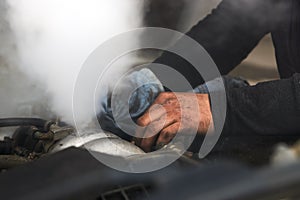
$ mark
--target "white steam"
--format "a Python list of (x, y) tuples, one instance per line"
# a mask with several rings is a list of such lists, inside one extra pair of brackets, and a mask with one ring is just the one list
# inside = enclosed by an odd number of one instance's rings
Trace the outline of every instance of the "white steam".
[[(117, 34), (140, 26), (141, 22), (140, 12), (142, 8), (142, 0), (38, 0), (6, 0), (9, 6), (8, 19), (14, 36), (18, 54), (17, 64), (23, 72), (29, 76), (35, 83), (41, 86), (50, 99), (52, 111), (69, 123), (73, 123), (72, 112), (72, 98), (73, 86), (81, 66), (93, 50), (106, 40)], [(90, 120), (85, 118), (81, 121), (86, 122)], [(91, 118), (95, 113), (90, 113)]]

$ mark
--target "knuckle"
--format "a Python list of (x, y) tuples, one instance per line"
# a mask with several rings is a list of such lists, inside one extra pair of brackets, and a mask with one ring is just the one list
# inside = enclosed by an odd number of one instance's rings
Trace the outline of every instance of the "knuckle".
[(137, 124), (141, 126), (146, 126), (146, 121), (144, 117), (142, 117), (137, 120)]
[(180, 112), (175, 111), (171, 111), (167, 113), (167, 118), (168, 116), (167, 120), (174, 121), (176, 121), (181, 120), (182, 116)]
[(153, 104), (149, 109), (149, 113), (152, 114), (150, 113), (156, 112), (162, 109), (163, 109), (161, 105), (159, 104)]
[(157, 101), (161, 101), (165, 99), (166, 95), (166, 94), (167, 93), (163, 92), (159, 94), (157, 98)]
[(175, 95), (171, 92), (163, 92), (159, 94), (157, 98), (158, 101), (163, 101), (170, 98), (174, 96)]

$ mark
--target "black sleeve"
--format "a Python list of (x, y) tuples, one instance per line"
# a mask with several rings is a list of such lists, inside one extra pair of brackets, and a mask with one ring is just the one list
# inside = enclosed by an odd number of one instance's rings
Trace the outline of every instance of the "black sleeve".
[[(277, 0), (223, 0), (219, 6), (208, 16), (193, 27), (187, 34), (202, 45), (210, 55), (218, 67), (222, 75), (226, 74), (241, 62), (258, 43), (263, 36), (270, 32), (276, 20), (274, 20), (274, 12), (277, 12), (275, 16), (280, 15), (276, 9), (276, 4)], [(185, 60), (168, 52), (164, 52), (162, 56), (153, 62), (170, 66), (180, 72), (186, 79), (190, 81), (191, 85), (195, 87), (203, 83), (203, 80), (196, 70)], [(156, 73), (155, 69), (152, 70)], [(155, 74), (159, 77), (159, 74)]]
[(239, 88), (227, 89), (227, 112), (224, 129), (222, 134), (229, 135), (237, 135), (242, 134), (249, 135), (253, 134), (262, 135), (299, 135), (300, 131), (300, 74), (295, 74), (294, 76), (288, 79), (282, 79), (282, 80), (260, 83), (254, 86), (250, 86)]

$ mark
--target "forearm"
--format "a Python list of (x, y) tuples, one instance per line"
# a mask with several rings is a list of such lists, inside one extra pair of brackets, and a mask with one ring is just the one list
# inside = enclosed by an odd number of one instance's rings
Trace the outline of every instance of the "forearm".
[(289, 79), (285, 79), (257, 84), (256, 86), (250, 86), (232, 89), (227, 89), (227, 114), (223, 134), (228, 135), (252, 134), (267, 135), (279, 135), (300, 134), (300, 74), (296, 74)]
[[(241, 62), (257, 44), (264, 35), (271, 31), (272, 25), (271, 20), (266, 13), (270, 14), (270, 12), (273, 8), (271, 3), (275, 0), (260, 1), (262, 0), (253, 0), (251, 9), (247, 4), (248, 0), (224, 0), (212, 13), (193, 27), (187, 34), (189, 36), (201, 44), (210, 55), (216, 64), (219, 70), (222, 75), (226, 74)], [(157, 59), (154, 63), (160, 63), (171, 67), (177, 70), (189, 80), (192, 86), (195, 87), (203, 83), (203, 79), (194, 68), (185, 60), (166, 51), (162, 56)]]

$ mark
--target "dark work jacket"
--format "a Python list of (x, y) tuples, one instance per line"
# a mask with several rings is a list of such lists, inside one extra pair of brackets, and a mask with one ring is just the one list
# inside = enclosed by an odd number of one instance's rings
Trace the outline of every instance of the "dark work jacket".
[[(202, 45), (210, 55), (218, 67), (220, 72), (224, 75), (228, 73), (246, 57), (266, 34), (271, 33), (275, 49), (278, 67), (281, 78), (280, 80), (257, 84), (256, 86), (252, 86), (233, 89), (227, 89), (227, 114), (225, 122), (224, 133), (238, 134), (242, 132), (244, 133), (271, 134), (300, 134), (300, 74), (300, 52), (300, 0), (224, 0), (212, 13), (193, 27), (187, 34)], [(203, 82), (201, 77), (197, 71), (185, 60), (168, 52), (166, 52), (154, 62), (170, 66), (177, 70), (182, 74), (190, 81), (191, 85), (195, 87)]]

